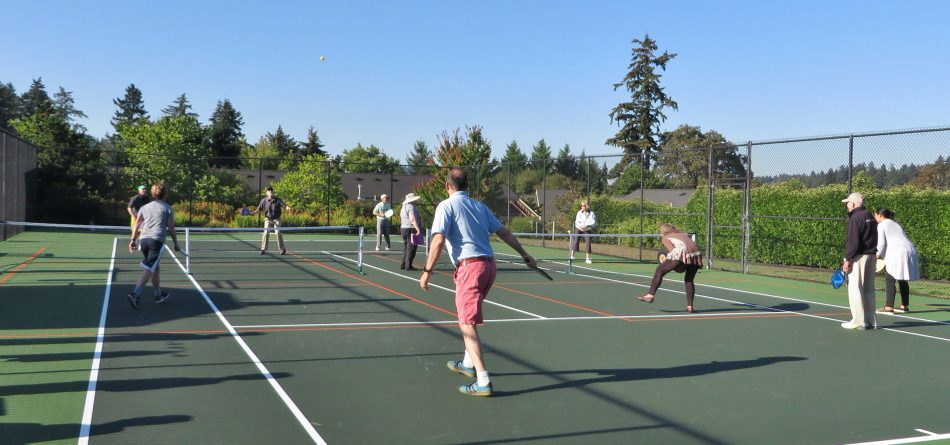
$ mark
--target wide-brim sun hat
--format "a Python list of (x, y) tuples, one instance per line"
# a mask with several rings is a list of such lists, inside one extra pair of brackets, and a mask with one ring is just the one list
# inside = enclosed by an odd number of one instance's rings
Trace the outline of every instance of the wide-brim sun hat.
[(417, 201), (422, 197), (413, 193), (410, 193), (405, 196), (404, 203), (406, 204), (411, 203)]

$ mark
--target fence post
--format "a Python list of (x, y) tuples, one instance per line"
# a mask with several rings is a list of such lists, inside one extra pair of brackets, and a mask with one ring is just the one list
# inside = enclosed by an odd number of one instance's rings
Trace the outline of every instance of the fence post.
[[(646, 157), (643, 152), (641, 152), (639, 165), (640, 187), (639, 218), (639, 233), (644, 233), (644, 216), (643, 212), (645, 196), (644, 185), (645, 185), (644, 178), (646, 161)], [(639, 247), (638, 254), (638, 259), (642, 262), (643, 256), (643, 238), (639, 236), (638, 243)], [(618, 239), (618, 245), (619, 243), (619, 237)]]
[(713, 148), (709, 146), (708, 150), (707, 181), (708, 188), (707, 195), (707, 227), (706, 246), (707, 268), (711, 268), (713, 261), (713, 239), (714, 211), (714, 193), (713, 164)]
[(742, 230), (742, 271), (744, 274), (748, 273), (749, 263), (749, 257), (751, 225), (751, 184), (753, 176), (751, 167), (752, 163), (751, 159), (752, 153), (752, 143), (750, 140), (747, 145), (746, 174), (745, 189)]
[(506, 166), (506, 171), (507, 181), (505, 201), (506, 209), (506, 226), (510, 226), (511, 222), (511, 215), (510, 213), (512, 188), (511, 183), (511, 173), (510, 166), (511, 162), (509, 162), (505, 164)]
[[(546, 193), (547, 189), (546, 185), (547, 171), (546, 163), (547, 165), (547, 159), (542, 159), (542, 198), (540, 203), (542, 210), (542, 215), (541, 228), (542, 233), (546, 224), (546, 209)], [(542, 234), (541, 241), (542, 247), (545, 247), (545, 238)]]
[(330, 194), (331, 196), (330, 173), (330, 160), (326, 158), (325, 163), (325, 201), (326, 221), (325, 225), (331, 225)]
[(849, 134), (848, 145), (848, 159), (849, 157), (848, 166), (848, 193), (850, 194), (852, 191), (853, 167), (853, 148), (854, 136)]

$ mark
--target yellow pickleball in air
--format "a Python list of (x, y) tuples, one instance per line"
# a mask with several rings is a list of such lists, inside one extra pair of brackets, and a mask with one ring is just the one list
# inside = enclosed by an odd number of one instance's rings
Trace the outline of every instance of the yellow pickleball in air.
[(326, 57), (324, 56), (320, 56), (320, 60), (322, 61), (325, 61), (326, 59)]

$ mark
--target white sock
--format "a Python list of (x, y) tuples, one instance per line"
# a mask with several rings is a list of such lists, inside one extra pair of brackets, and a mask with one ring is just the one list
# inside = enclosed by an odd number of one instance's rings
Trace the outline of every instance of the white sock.
[(485, 386), (489, 384), (490, 380), (488, 371), (480, 371), (482, 372), (477, 372), (477, 384), (480, 386)]
[(462, 363), (463, 366), (468, 368), (472, 368), (474, 367), (474, 363), (470, 356), (468, 352), (466, 351), (463, 358)]

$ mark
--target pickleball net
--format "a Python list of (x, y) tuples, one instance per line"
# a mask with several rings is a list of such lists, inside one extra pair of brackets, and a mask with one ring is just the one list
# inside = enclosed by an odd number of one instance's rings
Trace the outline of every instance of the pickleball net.
[[(593, 262), (598, 264), (656, 262), (658, 252), (664, 251), (658, 234), (614, 233), (610, 234), (596, 233), (588, 235), (567, 233), (513, 233), (543, 267), (549, 267), (554, 270), (572, 273), (577, 266), (585, 265), (586, 253), (586, 236), (590, 237)], [(518, 260), (516, 253), (497, 237), (493, 237), (493, 245), (498, 258)], [(574, 240), (578, 241), (577, 250), (571, 255), (571, 245)]]

